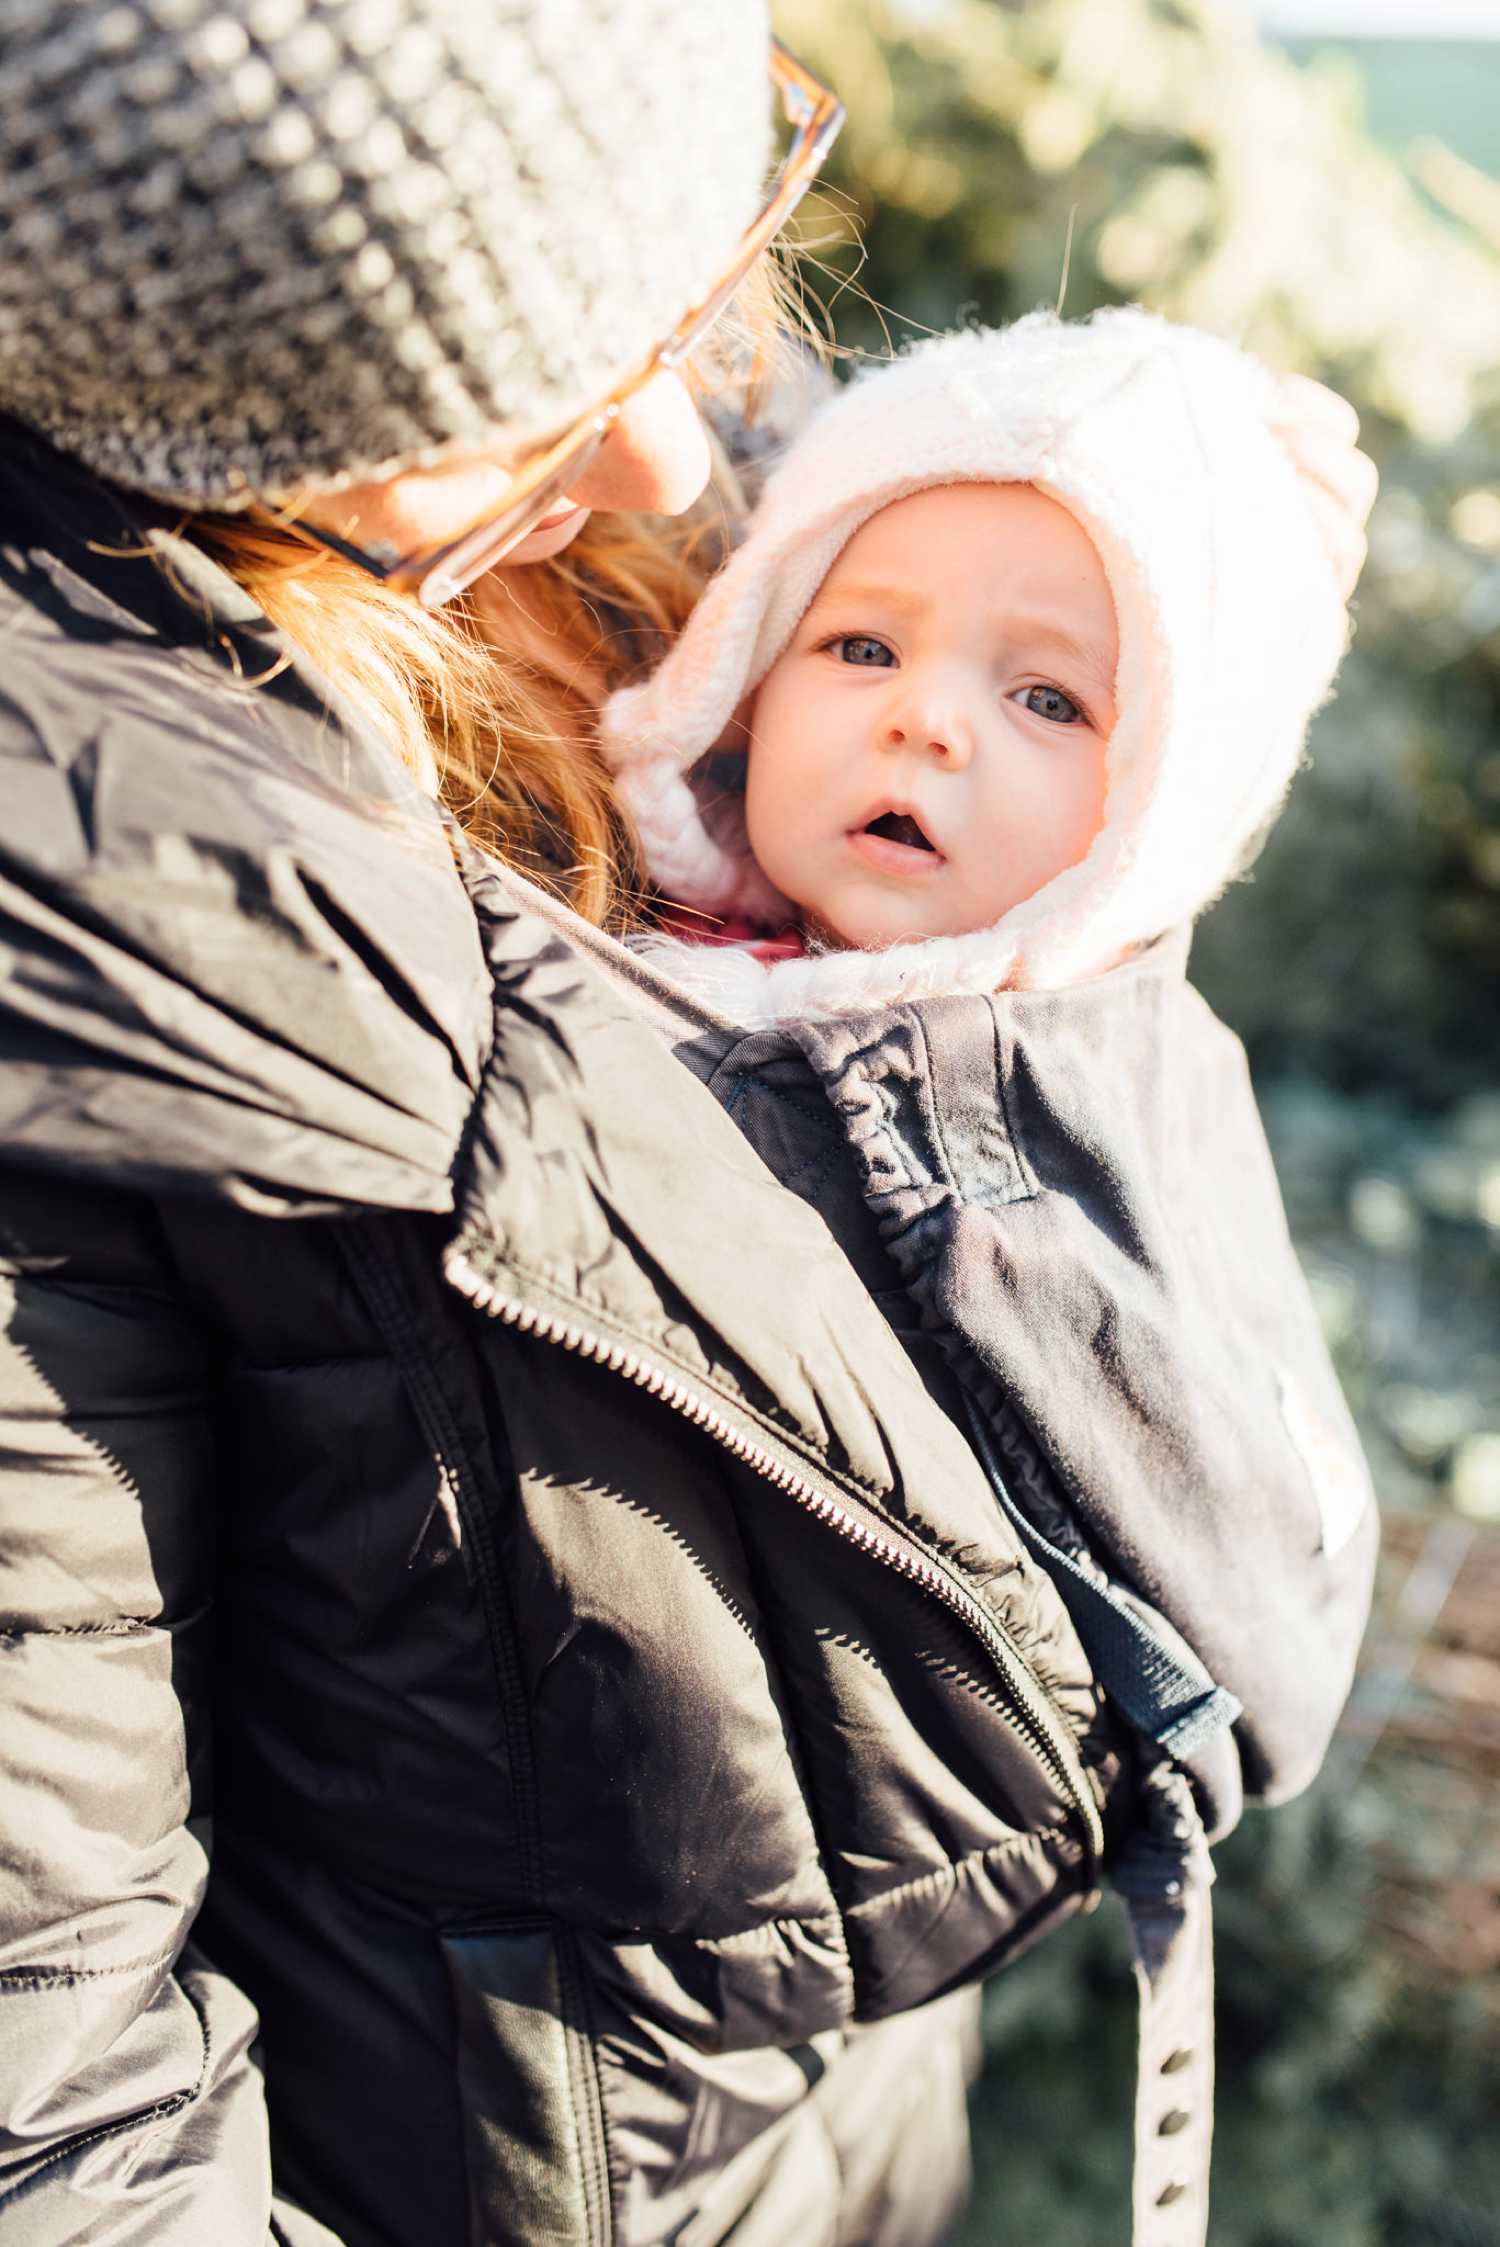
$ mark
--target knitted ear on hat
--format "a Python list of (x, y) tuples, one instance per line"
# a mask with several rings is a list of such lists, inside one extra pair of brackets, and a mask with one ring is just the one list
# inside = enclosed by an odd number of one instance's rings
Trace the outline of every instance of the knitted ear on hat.
[(306, 481), (327, 483), (424, 459), (447, 444), (485, 445), (502, 423), (534, 431), (585, 407), (669, 332), (722, 268), (757, 206), (769, 151), (768, 28), (763, 0), (146, 0), (0, 0), (0, 406), (113, 480), (189, 506), (233, 507)]
[[(709, 910), (743, 909), (758, 877), (720, 848), (705, 849), (683, 774), (712, 746), (785, 646), (839, 551), (866, 519), (912, 492), (956, 481), (1029, 482), (1073, 512), (1100, 551), (1118, 616), (1120, 655), (1103, 827), (1084, 860), (1012, 911), (985, 942), (946, 938), (882, 954), (893, 991), (906, 975), (993, 989), (998, 978), (1039, 984), (1063, 982), (1202, 909), (1231, 876), (1248, 840), (1278, 805), (1300, 756), (1307, 718), (1326, 692), (1346, 637), (1344, 608), (1294, 466), (1270, 428), (1273, 387), (1264, 369), (1228, 345), (1127, 308), (1072, 326), (1040, 313), (1001, 332), (973, 331), (929, 342), (857, 380), (816, 415), (770, 482), (744, 544), (713, 583), (657, 674), (607, 707), (602, 738), (654, 871), (668, 893)], [(830, 955), (811, 978), (794, 962), (770, 975), (837, 995), (841, 975), (869, 999), (868, 975)]]

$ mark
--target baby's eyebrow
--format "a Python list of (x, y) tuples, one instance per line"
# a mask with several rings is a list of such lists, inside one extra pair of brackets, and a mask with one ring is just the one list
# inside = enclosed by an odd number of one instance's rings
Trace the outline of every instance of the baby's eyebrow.
[(809, 612), (827, 605), (841, 606), (867, 604), (884, 608), (908, 616), (924, 613), (928, 605), (926, 597), (919, 588), (874, 581), (836, 581), (826, 578), (809, 607)]
[(1116, 669), (1115, 659), (1104, 647), (1073, 632), (1064, 625), (1046, 618), (1021, 616), (1010, 621), (1009, 632), (1026, 643), (1028, 649), (1046, 648), (1067, 660), (1082, 665), (1094, 678), (1112, 687)]

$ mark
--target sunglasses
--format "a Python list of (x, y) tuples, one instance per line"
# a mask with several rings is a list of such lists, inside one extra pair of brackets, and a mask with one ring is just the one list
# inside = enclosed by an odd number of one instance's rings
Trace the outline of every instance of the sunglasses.
[(770, 73), (792, 138), (773, 182), (768, 201), (705, 296), (633, 372), (516, 471), (503, 502), (451, 540), (399, 556), (366, 550), (335, 534), (299, 521), (289, 525), (299, 536), (341, 555), (393, 590), (412, 593), (423, 607), (434, 610), (453, 600), (513, 551), (564, 499), (611, 434), (628, 402), (659, 373), (680, 367), (701, 344), (754, 265), (807, 193), (845, 119), (839, 99), (778, 41), (771, 40)]

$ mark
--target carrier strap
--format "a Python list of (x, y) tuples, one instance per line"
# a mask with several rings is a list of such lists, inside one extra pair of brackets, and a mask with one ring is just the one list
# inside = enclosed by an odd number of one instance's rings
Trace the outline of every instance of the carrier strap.
[(1211, 1892), (1214, 1872), (1191, 1785), (1170, 1757), (1189, 1754), (1235, 1721), (1241, 1709), (1174, 1632), (1169, 1639), (1116, 1587), (1086, 1570), (1038, 1529), (1011, 1495), (990, 1428), (974, 1397), (965, 1396), (976, 1445), (1001, 1508), (1060, 1590), (1100, 1686), (1139, 1733), (1147, 1764), (1140, 1787), (1138, 1823), (1109, 1875), (1125, 1905), (1134, 1958), (1139, 2007), (1134, 2142), (1132, 2247), (1205, 2247), (1214, 2101), (1214, 2007)]
[(1214, 2018), (1211, 1892), (1214, 1873), (1183, 1775), (1164, 1765), (1147, 1778), (1168, 1783), (1149, 1815), (1151, 1824), (1130, 1845), (1112, 1877), (1125, 1905), (1134, 1957), (1138, 1999), (1138, 2059), (1134, 2126), (1133, 2247), (1204, 2247), (1207, 2231), (1214, 2096)]
[(1119, 1710), (1145, 1739), (1176, 1757), (1189, 1757), (1214, 1735), (1231, 1727), (1241, 1714), (1239, 1700), (1218, 1685), (1192, 1649), (1158, 1617), (1150, 1616), (1117, 1585), (1086, 1569), (1038, 1528), (1012, 1495), (992, 1431), (977, 1399), (966, 1391), (965, 1406), (976, 1446), (1001, 1510), (1054, 1583), (1072, 1619), (1097, 1680)]

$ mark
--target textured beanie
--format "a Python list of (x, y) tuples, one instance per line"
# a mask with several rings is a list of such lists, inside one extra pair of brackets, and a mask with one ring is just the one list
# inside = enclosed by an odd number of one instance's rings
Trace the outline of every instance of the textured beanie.
[(753, 0), (0, 0), (0, 405), (102, 474), (169, 500), (216, 507), (420, 461), (448, 443), (481, 444), (503, 423), (536, 432), (583, 408), (667, 334), (721, 269), (756, 210), (770, 151), (766, 13)]
[(1116, 609), (1120, 648), (1102, 827), (1085, 858), (1010, 911), (991, 931), (783, 962), (759, 971), (705, 961), (698, 981), (740, 975), (740, 1011), (768, 1019), (956, 989), (1060, 986), (1200, 912), (1223, 888), (1280, 805), (1347, 641), (1346, 607), (1297, 468), (1272, 429), (1277, 384), (1266, 369), (1228, 344), (1132, 308), (1069, 324), (1038, 313), (1003, 331), (969, 331), (931, 341), (856, 379), (814, 417), (769, 481), (745, 542), (710, 586), (674, 648), (652, 678), (615, 696), (605, 711), (604, 744), (655, 878), (670, 898), (716, 913), (785, 909), (741, 845), (705, 825), (688, 771), (729, 733), (739, 708), (783, 651), (839, 552), (859, 527), (888, 504), (931, 486), (961, 482), (1026, 482), (1062, 504), (1088, 532), (1104, 565)]

